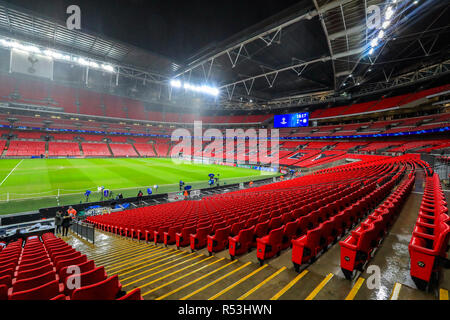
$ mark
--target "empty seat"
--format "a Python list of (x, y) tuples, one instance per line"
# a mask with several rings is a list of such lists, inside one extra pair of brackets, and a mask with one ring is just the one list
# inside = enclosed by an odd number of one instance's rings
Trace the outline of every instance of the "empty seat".
[(182, 247), (184, 247), (190, 244), (190, 234), (192, 234), (196, 231), (196, 227), (195, 226), (192, 226), (188, 227), (183, 227), (181, 231), (182, 232), (176, 233), (176, 244), (177, 248)]
[(140, 288), (137, 288), (117, 299), (115, 300), (143, 300), (143, 298), (141, 295), (141, 293)]
[(43, 285), (58, 279), (55, 272), (52, 270), (34, 277), (20, 280), (16, 281), (10, 289), (8, 293), (10, 295), (15, 292), (24, 291), (32, 289)]
[(190, 237), (190, 246), (192, 251), (200, 249), (206, 246), (207, 244), (207, 237), (210, 233), (212, 231), (212, 227), (211, 226), (207, 226), (207, 227), (198, 228), (195, 234), (191, 234)]
[(241, 230), (237, 236), (233, 237), (229, 237), (229, 251), (231, 259), (234, 259), (235, 256), (240, 255), (248, 251), (250, 251), (253, 243), (254, 228), (252, 225), (252, 227), (245, 229)]
[(71, 300), (113, 300), (117, 298), (122, 287), (118, 279), (118, 275), (114, 275), (114, 276), (97, 283), (76, 289), (72, 292)]
[(223, 250), (228, 246), (228, 238), (230, 234), (231, 230), (231, 226), (229, 226), (217, 230), (213, 236), (208, 235), (207, 243), (207, 247), (209, 254)]
[(102, 266), (82, 273), (78, 275), (72, 275), (66, 278), (64, 283), (65, 285), (64, 292), (66, 296), (71, 296), (72, 292), (76, 289), (73, 284), (79, 283), (80, 287), (83, 287), (101, 282), (107, 278), (107, 275), (103, 266)]
[(49, 300), (59, 295), (60, 295), (60, 287), (58, 282), (59, 281), (55, 280), (35, 288), (29, 290), (16, 292), (9, 296), (9, 300)]
[(257, 257), (261, 265), (264, 260), (272, 257), (279, 254), (281, 250), (284, 226), (279, 227), (279, 228), (271, 230), (268, 235), (257, 239)]

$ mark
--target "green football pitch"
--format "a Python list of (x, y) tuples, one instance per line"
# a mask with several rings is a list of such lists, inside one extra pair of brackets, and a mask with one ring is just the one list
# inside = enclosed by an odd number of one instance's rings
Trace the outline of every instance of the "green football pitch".
[(134, 197), (140, 189), (145, 195), (148, 186), (159, 185), (158, 193), (178, 191), (180, 179), (195, 189), (208, 187), (208, 173), (220, 174), (220, 185), (263, 179), (274, 175), (261, 172), (257, 170), (224, 166), (187, 163), (174, 163), (171, 159), (153, 158), (115, 158), (113, 159), (6, 159), (0, 160), (0, 214), (5, 214), (28, 211), (32, 211), (45, 207), (78, 203), (85, 200), (83, 194), (88, 189), (93, 191), (89, 201), (100, 201), (100, 194), (96, 191), (98, 186), (103, 186), (116, 194), (121, 193), (126, 197)]

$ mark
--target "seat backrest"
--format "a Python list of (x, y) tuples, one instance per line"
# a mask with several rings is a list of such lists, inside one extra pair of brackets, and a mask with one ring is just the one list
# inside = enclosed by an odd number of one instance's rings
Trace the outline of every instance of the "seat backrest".
[(284, 227), (284, 235), (289, 237), (295, 234), (297, 230), (297, 221), (290, 221), (292, 222), (288, 222)]
[(14, 275), (8, 274), (10, 275), (5, 275), (0, 277), (0, 285), (5, 285), (9, 287), (11, 286), (12, 280), (12, 276)]
[(307, 243), (311, 245), (315, 245), (319, 243), (320, 239), (320, 236), (322, 232), (322, 224), (317, 227), (307, 232)]
[(49, 300), (59, 295), (59, 284), (57, 280), (52, 281), (43, 285), (26, 291), (15, 292), (8, 298), (11, 300)]
[(190, 234), (195, 233), (196, 229), (196, 227), (195, 226), (191, 226), (189, 227), (183, 228), (181, 232), (183, 237), (186, 238), (188, 238)]
[(71, 300), (114, 300), (121, 288), (118, 277), (118, 275), (115, 275), (98, 283), (82, 287), (73, 291), (71, 298)]
[(212, 228), (210, 227), (212, 226), (206, 226), (208, 227), (198, 228), (196, 233), (197, 237), (205, 237), (210, 233)]
[(257, 237), (261, 237), (267, 234), (269, 230), (269, 221), (265, 221), (265, 222), (258, 223), (255, 227), (255, 232), (254, 232)]
[(282, 224), (282, 217), (280, 216), (276, 217), (275, 217), (271, 219), (269, 223), (269, 227), (270, 229), (274, 229), (279, 228)]
[(225, 227), (226, 226), (226, 222), (222, 221), (224, 222), (215, 223), (213, 226), (212, 230), (217, 230)]
[(16, 280), (20, 280), (34, 277), (48, 272), (53, 270), (53, 266), (50, 264), (48, 264), (43, 266), (28, 270), (18, 272), (16, 279)]
[(52, 270), (40, 275), (30, 278), (19, 280), (15, 282), (12, 288), (13, 288), (13, 292), (16, 292), (28, 290), (35, 288), (50, 282), (56, 280), (56, 273)]
[(231, 234), (237, 235), (235, 234), (237, 234), (244, 228), (245, 224), (245, 222), (241, 221), (242, 222), (237, 222), (232, 225), (231, 230)]
[(281, 243), (283, 235), (284, 227), (285, 226), (282, 226), (276, 229), (271, 230), (269, 234), (269, 243)]
[(142, 299), (140, 288), (136, 288), (125, 295), (115, 300), (143, 300), (143, 297)]
[(0, 285), (0, 300), (7, 300), (8, 298), (8, 286), (6, 285)]
[(53, 260), (55, 264), (58, 264), (59, 261), (62, 261), (75, 258), (80, 256), (81, 254), (81, 252), (76, 251), (68, 254), (60, 255), (56, 256)]
[(375, 229), (373, 225), (372, 224), (368, 225), (364, 225), (362, 222), (361, 226), (364, 226), (365, 230), (361, 232), (361, 235), (358, 242), (358, 249), (364, 252), (366, 252), (370, 249), (371, 245), (371, 241), (373, 240), (375, 236), (373, 232)]
[(87, 259), (86, 255), (80, 255), (74, 258), (65, 260), (61, 260), (57, 262), (55, 267), (59, 274), (59, 270), (64, 267), (72, 265), (77, 265), (83, 263), (87, 261)]
[(98, 283), (106, 279), (107, 277), (105, 270), (103, 266), (92, 269), (92, 270), (82, 273), (78, 275), (72, 275), (66, 278), (65, 283), (66, 289), (69, 296), (75, 288), (70, 290), (67, 286), (67, 284), (73, 282), (71, 281), (76, 281), (75, 277), (79, 277), (79, 279), (81, 287), (83, 287)]
[(215, 235), (216, 239), (227, 239), (230, 233), (232, 227), (228, 226), (220, 229), (218, 229), (216, 230)]
[(40, 256), (42, 257), (38, 257), (30, 259), (25, 259), (20, 261), (20, 264), (32, 264), (37, 262), (42, 261), (48, 260), (48, 257), (46, 256)]
[(245, 229), (244, 229), (240, 231), (238, 236), (239, 240), (239, 242), (243, 243), (244, 242), (248, 242), (252, 240), (254, 231), (254, 227), (252, 225), (252, 227)]

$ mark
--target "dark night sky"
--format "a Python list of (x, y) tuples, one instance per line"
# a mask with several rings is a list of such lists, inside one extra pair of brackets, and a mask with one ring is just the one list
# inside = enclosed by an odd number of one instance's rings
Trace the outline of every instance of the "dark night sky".
[(66, 8), (71, 4), (78, 4), (81, 9), (81, 27), (87, 30), (103, 34), (111, 38), (123, 41), (182, 62), (209, 44), (222, 41), (235, 34), (299, 2), (299, 0), (233, 0), (223, 1), (193, 0), (187, 1), (161, 0), (5, 0), (7, 2), (59, 21), (65, 21), (67, 17)]

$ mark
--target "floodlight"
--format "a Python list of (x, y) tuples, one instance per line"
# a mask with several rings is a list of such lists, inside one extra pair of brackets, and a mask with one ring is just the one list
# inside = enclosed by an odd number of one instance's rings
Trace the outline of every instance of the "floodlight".
[(391, 20), (385, 20), (382, 25), (382, 28), (385, 29), (389, 26), (391, 22), (389, 21)]
[(170, 83), (170, 85), (174, 87), (179, 88), (181, 87), (181, 82), (178, 80), (171, 80)]
[(378, 38), (374, 38), (370, 43), (371, 47), (376, 47), (378, 44)]
[(394, 12), (393, 8), (390, 6), (389, 6), (386, 11), (385, 13), (385, 17), (387, 21), (388, 20), (393, 16)]

